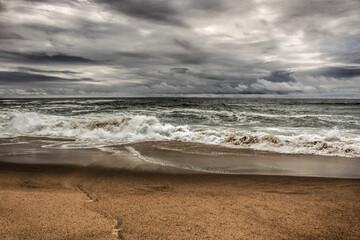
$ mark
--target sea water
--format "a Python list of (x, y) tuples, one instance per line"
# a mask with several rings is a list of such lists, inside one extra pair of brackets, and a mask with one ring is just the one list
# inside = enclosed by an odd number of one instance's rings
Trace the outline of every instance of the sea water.
[(287, 99), (219, 98), (70, 98), (54, 99), (0, 99), (0, 138), (18, 137), (19, 136), (68, 138), (76, 141), (53, 144), (54, 148), (101, 148), (105, 146), (146, 141), (166, 141), (170, 140), (220, 145), (235, 148), (244, 148), (285, 153), (325, 155), (349, 157), (360, 157), (360, 100), (316, 99)]

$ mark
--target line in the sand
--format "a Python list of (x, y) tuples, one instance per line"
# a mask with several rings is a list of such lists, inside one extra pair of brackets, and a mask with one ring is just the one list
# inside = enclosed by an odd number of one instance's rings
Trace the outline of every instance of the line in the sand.
[(85, 194), (88, 199), (87, 198), (86, 202), (96, 202), (97, 200), (97, 199), (93, 197), (79, 185), (75, 186), (83, 193)]
[[(119, 239), (124, 239), (123, 235), (122, 235), (120, 227), (122, 221), (117, 217), (112, 217), (108, 214), (107, 213), (92, 209), (87, 207), (88, 209), (97, 213), (101, 215), (106, 218), (110, 219), (114, 221), (114, 226), (112, 230), (112, 234), (116, 236)], [(85, 194), (88, 199), (84, 202), (96, 202), (99, 200), (95, 197), (92, 197), (89, 192), (79, 185), (77, 185), (76, 188), (80, 191)], [(86, 205), (85, 206), (86, 208)]]

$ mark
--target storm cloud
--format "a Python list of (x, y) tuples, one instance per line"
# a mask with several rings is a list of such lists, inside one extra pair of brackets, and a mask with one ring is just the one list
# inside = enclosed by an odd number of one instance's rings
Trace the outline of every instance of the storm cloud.
[(90, 81), (93, 79), (85, 78), (81, 79), (67, 78), (56, 77), (47, 75), (37, 74), (22, 72), (14, 72), (0, 71), (0, 83), (13, 84), (20, 84), (32, 82), (53, 82), (80, 81)]
[(356, 0), (343, 1), (325, 0), (286, 1), (282, 0), (272, 1), (250, 0), (241, 1), (229, 0), (220, 1), (212, 0), (184, 1), (164, 0), (14, 0), (10, 1), (0, 0), (0, 97), (45, 96), (225, 96), (240, 97), (244, 96), (289, 97), (340, 97), (359, 98), (360, 91), (360, 2)]
[(98, 3), (101, 4), (106, 4), (109, 10), (113, 10), (117, 11), (122, 14), (125, 14), (131, 17), (138, 18), (162, 24), (166, 24), (185, 27), (186, 23), (177, 18), (178, 12), (175, 7), (171, 6), (171, 1), (161, 0), (148, 1), (146, 0), (99, 0)]
[(90, 63), (94, 61), (82, 57), (76, 56), (71, 56), (64, 54), (54, 53), (56, 54), (50, 54), (43, 52), (31, 52), (25, 53), (13, 52), (1, 51), (0, 54), (0, 58), (6, 61), (22, 62), (29, 63), (27, 62), (36, 63), (43, 63), (47, 64), (66, 63), (72, 64), (83, 63)]

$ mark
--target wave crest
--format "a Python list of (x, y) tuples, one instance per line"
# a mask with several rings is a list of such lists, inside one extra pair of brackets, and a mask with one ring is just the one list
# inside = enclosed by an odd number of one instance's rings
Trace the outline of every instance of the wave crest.
[[(283, 140), (279, 137), (270, 135), (259, 136), (253, 135), (241, 135), (239, 136), (233, 133), (224, 139), (223, 143), (242, 147), (255, 149), (258, 150), (265, 150), (277, 152), (299, 154), (299, 153), (306, 154), (329, 155), (341, 156), (350, 157), (360, 157), (360, 149), (359, 144), (355, 141), (340, 141), (340, 137), (336, 137), (334, 136), (330, 138), (329, 135), (331, 135), (335, 132), (339, 132), (338, 128), (337, 129), (330, 130), (330, 134), (326, 134), (321, 140), (317, 140), (313, 141), (301, 140), (305, 137), (298, 136), (294, 138), (293, 136), (290, 137), (282, 136)], [(322, 137), (318, 137), (319, 139)]]
[(0, 117), (0, 137), (31, 136), (71, 138), (77, 141), (65, 144), (60, 147), (96, 147), (144, 141), (166, 141), (170, 140), (211, 144), (219, 144), (236, 147), (279, 152), (284, 153), (297, 153), (327, 155), (335, 155), (349, 157), (360, 157), (360, 141), (358, 133), (348, 133), (336, 128), (326, 130), (318, 129), (263, 128), (244, 130), (240, 133), (238, 129), (227, 127), (218, 127), (176, 125), (162, 122), (156, 116), (136, 115), (119, 115), (111, 114), (98, 116), (100, 115), (66, 116), (49, 115), (32, 112), (13, 112)]
[(267, 142), (277, 144), (281, 141), (277, 137), (269, 135), (261, 136), (263, 137), (247, 135), (239, 137), (235, 134), (231, 134), (223, 140), (226, 143), (231, 143), (235, 145), (246, 145), (258, 143), (263, 142)]

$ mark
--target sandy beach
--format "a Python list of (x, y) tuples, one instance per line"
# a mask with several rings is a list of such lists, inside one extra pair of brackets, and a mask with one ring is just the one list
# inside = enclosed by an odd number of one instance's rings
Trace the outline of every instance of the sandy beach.
[(112, 146), (102, 149), (71, 149), (57, 148), (58, 144), (72, 144), (71, 140), (21, 137), (0, 140), (0, 239), (360, 239), (360, 198), (359, 159), (309, 155), (283, 154), (175, 141), (145, 142)]
[(30, 164), (0, 163), (0, 239), (7, 239), (360, 239), (360, 180), (303, 177), (205, 174), (171, 174), (114, 170), (96, 167), (84, 167)]

